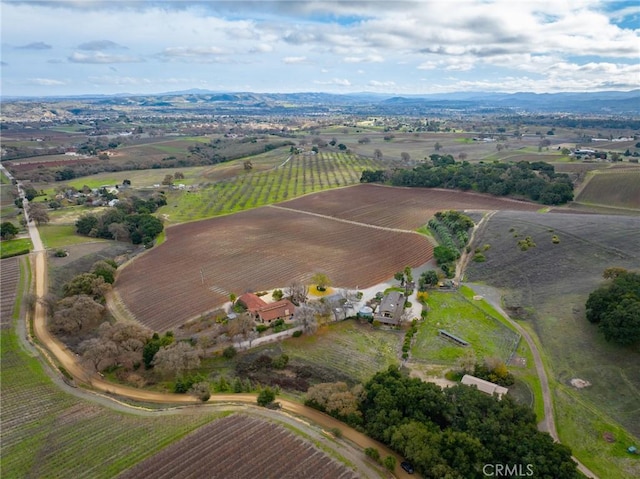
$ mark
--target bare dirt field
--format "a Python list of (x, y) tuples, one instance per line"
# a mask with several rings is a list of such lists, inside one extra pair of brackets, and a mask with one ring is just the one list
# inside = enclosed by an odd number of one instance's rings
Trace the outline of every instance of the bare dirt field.
[(539, 204), (477, 193), (440, 189), (390, 187), (372, 184), (362, 184), (353, 187), (327, 191), (280, 203), (281, 206), (384, 227), (414, 230), (426, 224), (435, 212), (446, 209), (503, 210), (536, 211), (541, 208)]
[[(317, 478), (356, 479), (355, 473), (332, 459), (310, 443), (293, 434), (281, 426), (257, 418), (240, 415), (232, 415), (203, 427), (175, 444), (137, 465), (118, 477), (122, 479), (147, 478), (200, 478), (204, 477), (219, 478), (253, 478), (257, 476), (265, 478)], [(282, 460), (282, 453), (286, 453), (287, 461)]]

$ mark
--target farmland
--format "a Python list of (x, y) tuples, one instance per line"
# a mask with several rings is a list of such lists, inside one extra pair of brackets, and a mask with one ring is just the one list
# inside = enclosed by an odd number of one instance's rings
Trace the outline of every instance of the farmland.
[[(148, 477), (160, 478), (245, 477), (254, 477), (259, 470), (259, 477), (309, 477), (351, 479), (357, 478), (354, 472), (334, 461), (311, 444), (276, 424), (260, 419), (237, 414), (212, 422), (121, 475), (120, 479), (130, 479)], [(285, 453), (287, 460), (281, 460)]]
[[(589, 293), (603, 283), (602, 272), (607, 267), (618, 266), (633, 270), (640, 270), (640, 221), (637, 217), (572, 214), (557, 215), (526, 213), (499, 212), (490, 219), (485, 230), (476, 240), (478, 244), (491, 244), (490, 249), (485, 252), (486, 262), (469, 264), (466, 280), (484, 282), (502, 289), (505, 306), (512, 316), (520, 319), (523, 326), (536, 333), (546, 353), (557, 415), (560, 438), (576, 451), (589, 467), (604, 477), (632, 477), (623, 471), (635, 467), (636, 476), (640, 466), (619, 450), (618, 445), (635, 442), (630, 435), (640, 438), (637, 417), (637, 404), (640, 376), (636, 365), (640, 363), (640, 351), (633, 347), (621, 347), (606, 342), (596, 327), (586, 321), (584, 305)], [(523, 252), (517, 245), (518, 240), (530, 235), (536, 246)], [(575, 378), (587, 380), (591, 385), (580, 390), (570, 386), (570, 380)], [(617, 442), (609, 445), (601, 437), (606, 430), (616, 431)], [(552, 243), (552, 235), (557, 235), (559, 243)], [(588, 410), (589, 418), (578, 415)]]
[(94, 479), (111, 478), (191, 431), (219, 416), (219, 413), (208, 413), (194, 410), (168, 415), (154, 415), (150, 417), (121, 413), (69, 395), (49, 379), (38, 359), (27, 354), (18, 343), (18, 339), (14, 331), (4, 330), (1, 339), (2, 407), (0, 411), (2, 426), (2, 454), (0, 462), (3, 477), (68, 477)]
[[(153, 329), (164, 330), (180, 325), (189, 319), (221, 305), (228, 300), (229, 294), (287, 286), (296, 280), (308, 283), (314, 272), (323, 271), (337, 285), (354, 288), (370, 286), (384, 281), (406, 265), (416, 267), (431, 259), (433, 245), (424, 237), (411, 231), (399, 232), (331, 219), (293, 210), (271, 207), (263, 207), (228, 216), (168, 228), (166, 242), (141, 256), (120, 272), (116, 281), (116, 290), (137, 319)], [(379, 256), (371, 257), (371, 252), (380, 252)]]
[(4, 330), (11, 327), (18, 290), (18, 285), (20, 278), (20, 260), (17, 258), (10, 258), (0, 261), (0, 330)]
[(626, 210), (635, 210), (640, 215), (640, 168), (617, 168), (608, 170), (594, 172), (589, 176), (585, 185), (576, 198), (577, 202), (589, 205), (594, 205), (618, 208)]

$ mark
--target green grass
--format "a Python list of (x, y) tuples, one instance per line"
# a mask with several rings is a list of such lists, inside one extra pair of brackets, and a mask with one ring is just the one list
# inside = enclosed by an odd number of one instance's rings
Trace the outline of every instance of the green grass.
[(403, 336), (398, 333), (373, 329), (369, 324), (358, 324), (355, 320), (348, 320), (338, 323), (334, 323), (320, 328), (316, 334), (311, 336), (305, 335), (298, 338), (292, 338), (281, 343), (282, 351), (292, 359), (296, 359), (333, 369), (347, 375), (357, 381), (366, 381), (378, 371), (387, 369), (389, 365), (399, 364), (399, 352)]
[[(430, 309), (426, 321), (420, 324), (414, 345), (411, 350), (412, 358), (419, 360), (437, 363), (454, 364), (457, 359), (465, 355), (470, 348), (474, 351), (477, 358), (494, 357), (507, 361), (520, 337), (500, 320), (500, 315), (489, 305), (480, 301), (480, 306), (469, 300), (464, 296), (469, 292), (464, 290), (460, 293), (434, 291), (430, 292), (427, 302)], [(469, 347), (458, 346), (438, 335), (438, 329), (443, 329), (470, 343)]]
[[(632, 445), (639, 446), (638, 438), (630, 435), (627, 431), (582, 398), (580, 391), (561, 384), (555, 384), (553, 388), (556, 413), (556, 424), (561, 441), (566, 443), (571, 441), (571, 446), (574, 453), (587, 467), (600, 477), (610, 479), (625, 479), (635, 477), (640, 477), (640, 455), (631, 455), (625, 450)], [(610, 443), (604, 440), (603, 435), (606, 432), (613, 434), (616, 442)]]
[(24, 238), (17, 239), (7, 240), (0, 242), (0, 258), (7, 258), (24, 254), (28, 254), (31, 250), (33, 246), (30, 239)]
[(70, 245), (99, 241), (105, 241), (100, 239), (83, 236), (76, 234), (76, 230), (74, 225), (65, 225), (67, 224), (57, 225), (48, 224), (39, 226), (39, 230), (43, 243), (46, 248), (59, 248)]

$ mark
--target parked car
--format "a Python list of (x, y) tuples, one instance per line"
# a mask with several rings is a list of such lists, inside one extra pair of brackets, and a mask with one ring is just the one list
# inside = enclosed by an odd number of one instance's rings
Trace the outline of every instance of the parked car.
[(402, 461), (399, 466), (407, 472), (407, 474), (413, 474), (414, 472), (413, 467), (410, 462), (404, 461)]
[(402, 469), (406, 471), (409, 474), (414, 474), (414, 469), (410, 462), (404, 461), (400, 463), (402, 464), (401, 465)]

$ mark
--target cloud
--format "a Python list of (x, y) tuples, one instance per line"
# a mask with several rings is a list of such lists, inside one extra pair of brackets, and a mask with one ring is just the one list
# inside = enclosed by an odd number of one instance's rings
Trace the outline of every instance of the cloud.
[(16, 47), (16, 48), (26, 50), (47, 50), (52, 49), (52, 46), (48, 44), (41, 41), (39, 42), (35, 42), (31, 43), (21, 46)]
[(286, 64), (296, 64), (307, 63), (307, 57), (303, 56), (299, 56), (301, 57), (286, 57), (282, 59), (282, 62)]
[(109, 40), (97, 40), (80, 44), (77, 48), (81, 50), (95, 51), (112, 50), (118, 50), (127, 49), (127, 48)]
[(336, 78), (326, 81), (314, 80), (314, 83), (318, 85), (330, 85), (347, 86), (351, 86), (351, 82), (347, 79), (341, 79)]
[(27, 79), (27, 83), (32, 84), (30, 85), (47, 86), (55, 86), (66, 85), (67, 83), (63, 81), (53, 79), (43, 78), (29, 78), (31, 79)]
[(344, 63), (380, 63), (384, 61), (384, 59), (381, 55), (373, 54), (373, 53), (366, 56), (359, 57), (353, 56), (343, 58)]
[(368, 83), (369, 86), (378, 88), (383, 87), (392, 87), (396, 86), (396, 82), (394, 81), (382, 81), (370, 80)]
[(89, 53), (74, 52), (68, 57), (68, 61), (72, 63), (89, 64), (100, 64), (123, 63), (139, 63), (144, 61), (142, 59), (134, 57), (121, 55), (114, 55), (106, 54), (101, 52)]

